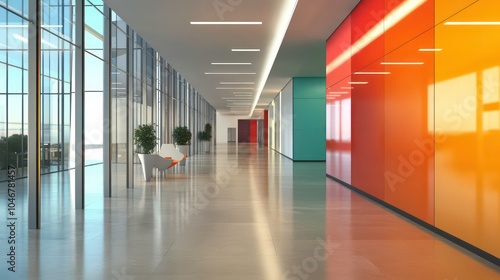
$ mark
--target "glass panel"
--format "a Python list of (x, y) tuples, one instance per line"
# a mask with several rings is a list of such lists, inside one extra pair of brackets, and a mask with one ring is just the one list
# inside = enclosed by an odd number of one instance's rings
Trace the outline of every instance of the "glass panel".
[(111, 92), (112, 96), (111, 101), (111, 108), (112, 146), (112, 161), (115, 163), (127, 163), (127, 118), (128, 114), (127, 107), (127, 88), (126, 84), (127, 78), (127, 74), (119, 69), (113, 68), (112, 71), (112, 83), (117, 86), (113, 86)]
[(123, 71), (126, 71), (127, 67), (127, 37), (125, 33), (112, 24), (111, 31), (112, 36), (111, 41), (111, 60), (113, 65), (119, 68)]
[(85, 54), (85, 92), (91, 91), (95, 91), (102, 92), (104, 83), (103, 79), (104, 77), (104, 62), (98, 58), (94, 56), (89, 54)]
[(85, 92), (85, 97), (85, 165), (94, 164), (103, 162), (103, 91), (99, 92)]
[(86, 51), (91, 52), (95, 55), (103, 59), (103, 55), (104, 23), (105, 18), (101, 11), (95, 7), (87, 0), (85, 8), (85, 47)]
[[(66, 169), (74, 166), (74, 137), (70, 137), (74, 120), (73, 114), (74, 86), (73, 78), (74, 72), (74, 46), (62, 39), (46, 31), (42, 31), (42, 63), (41, 67), (42, 71), (42, 85), (41, 83), (42, 95), (41, 145), (42, 153), (41, 158), (42, 172), (49, 172)], [(66, 9), (61, 7), (62, 10)]]
[[(500, 188), (498, 170), (500, 170), (500, 128), (498, 127), (500, 106), (499, 101), (499, 76), (500, 54), (497, 47), (500, 43), (500, 29), (494, 23), (500, 22), (500, 2), (495, 0), (469, 1), (436, 0), (436, 13), (437, 21), (446, 15), (452, 15), (436, 27), (436, 45), (441, 51), (435, 52), (436, 65), (435, 106), (435, 125), (440, 137), (436, 137), (436, 161), (435, 165), (436, 175), (436, 226), (455, 236), (496, 256), (500, 256), (500, 244), (495, 237), (500, 235), (499, 215), (500, 211)], [(470, 2), (476, 2), (455, 14), (450, 13), (463, 7)], [(456, 211), (459, 204), (460, 211)]]
[[(27, 138), (24, 128), (23, 111), (24, 106), (23, 93), (27, 92), (27, 81), (24, 76), (28, 63), (26, 59), (27, 49), (28, 28), (25, 20), (2, 7), (0, 10), (0, 42), (0, 181), (6, 180), (6, 169), (8, 165), (18, 167), (17, 178), (26, 176), (25, 167), (27, 163), (27, 156), (26, 152)], [(9, 9), (22, 15), (25, 1), (19, 1), (10, 1), (9, 5)]]
[[(42, 13), (41, 18), (42, 24), (42, 28), (49, 31), (54, 34), (71, 42), (75, 42), (75, 23), (75, 1), (71, 0), (52, 0), (48, 1), (42, 1), (41, 10)], [(49, 43), (54, 43), (53, 41)]]

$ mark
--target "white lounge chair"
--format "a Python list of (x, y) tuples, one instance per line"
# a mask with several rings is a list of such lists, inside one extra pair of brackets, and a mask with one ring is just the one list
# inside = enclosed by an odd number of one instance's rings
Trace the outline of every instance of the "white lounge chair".
[(167, 169), (171, 167), (174, 160), (172, 159), (167, 159), (157, 154), (139, 154), (139, 158), (141, 161), (143, 170), (143, 174), (146, 181), (150, 181), (152, 176), (152, 172), (155, 167), (160, 171), (166, 170)]
[(172, 166), (169, 167), (169, 168), (174, 166), (179, 163), (180, 163), (186, 160), (187, 155), (183, 154), (177, 150), (177, 148), (173, 145), (175, 144), (162, 144), (159, 153), (160, 156), (165, 158), (166, 159), (172, 159), (173, 161)]
[(162, 144), (159, 154), (146, 154), (148, 155), (139, 154), (139, 158), (142, 164), (143, 172), (144, 177), (146, 181), (151, 181), (153, 168), (157, 168), (159, 172), (168, 169), (185, 160), (187, 156), (178, 151), (173, 144)]

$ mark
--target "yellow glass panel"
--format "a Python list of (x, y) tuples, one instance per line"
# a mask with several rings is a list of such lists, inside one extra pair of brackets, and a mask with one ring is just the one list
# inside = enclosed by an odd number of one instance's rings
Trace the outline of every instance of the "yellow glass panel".
[[(436, 22), (443, 20), (436, 28), (436, 56), (435, 113), (436, 147), (435, 164), (435, 222), (437, 227), (471, 244), (496, 256), (500, 256), (500, 158), (499, 99), (500, 53), (497, 48), (500, 44), (500, 0), (465, 1), (448, 0), (436, 1)], [(452, 10), (458, 9), (461, 4), (463, 10), (452, 16)]]

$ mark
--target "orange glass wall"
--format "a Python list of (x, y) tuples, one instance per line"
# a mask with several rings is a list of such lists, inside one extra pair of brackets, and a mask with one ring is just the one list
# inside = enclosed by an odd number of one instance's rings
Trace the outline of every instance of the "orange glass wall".
[(416, 0), (412, 1), (394, 0), (362, 0), (359, 4), (327, 41), (327, 173), (479, 248), (495, 256), (500, 256), (500, 132), (500, 51), (500, 0)]
[[(499, 110), (500, 48), (500, 25), (451, 25), (472, 22), (484, 24), (488, 22), (500, 22), (500, 0), (482, 0), (480, 1), (460, 1), (465, 5), (474, 3), (453, 16), (447, 18), (449, 7), (441, 2), (435, 13), (446, 20), (436, 25), (436, 46), (443, 51), (436, 52), (435, 115), (436, 132), (442, 134), (440, 141), (436, 141), (435, 163), (436, 167), (435, 193), (436, 199), (436, 226), (474, 245), (495, 255), (500, 257), (500, 115)], [(455, 1), (441, 1), (456, 6)]]

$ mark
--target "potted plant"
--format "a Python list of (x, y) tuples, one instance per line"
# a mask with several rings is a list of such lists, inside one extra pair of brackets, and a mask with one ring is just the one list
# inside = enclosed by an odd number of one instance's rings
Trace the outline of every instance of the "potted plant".
[(152, 162), (154, 161), (152, 153), (157, 145), (157, 140), (155, 126), (148, 124), (144, 124), (137, 127), (134, 131), (134, 143), (138, 146), (136, 151), (141, 162), (142, 167), (145, 178), (148, 180), (148, 172), (151, 173)]
[(204, 131), (200, 131), (198, 134), (198, 138), (203, 144), (203, 148), (207, 154), (208, 153), (210, 152), (210, 143), (212, 136), (212, 127), (210, 123), (206, 123), (208, 124), (205, 124), (205, 127)]
[[(189, 147), (192, 136), (192, 134), (189, 130), (187, 126), (178, 126), (180, 127), (175, 127), (173, 131), (173, 140), (177, 147), (180, 152), (187, 156), (189, 152)], [(181, 165), (185, 165), (185, 160), (180, 163)]]

